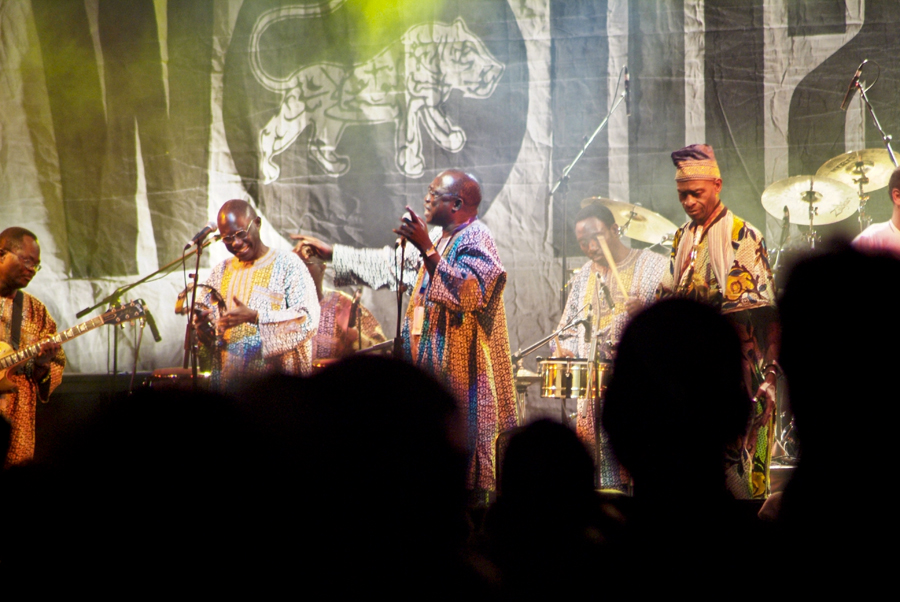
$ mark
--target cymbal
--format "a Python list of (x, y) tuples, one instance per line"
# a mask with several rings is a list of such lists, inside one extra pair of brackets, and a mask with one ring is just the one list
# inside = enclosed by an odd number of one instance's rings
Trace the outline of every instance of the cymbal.
[(813, 221), (814, 226), (839, 222), (855, 213), (859, 205), (859, 199), (855, 190), (843, 182), (825, 177), (809, 176), (794, 176), (777, 181), (766, 188), (762, 195), (762, 203), (767, 212), (778, 219), (783, 219), (785, 206), (790, 213), (790, 223), (801, 225), (810, 225), (809, 211), (811, 201), (816, 211)]
[(886, 149), (864, 149), (866, 150), (853, 151), (842, 154), (827, 161), (817, 170), (816, 176), (832, 178), (857, 189), (860, 179), (864, 176), (869, 180), (863, 183), (863, 189), (870, 192), (884, 187), (888, 185), (891, 174), (895, 168)]
[(592, 203), (598, 203), (603, 205), (611, 211), (622, 236), (650, 244), (659, 244), (668, 235), (674, 234), (677, 229), (675, 224), (652, 210), (636, 205), (601, 197), (590, 197), (581, 201), (581, 206), (584, 207)]

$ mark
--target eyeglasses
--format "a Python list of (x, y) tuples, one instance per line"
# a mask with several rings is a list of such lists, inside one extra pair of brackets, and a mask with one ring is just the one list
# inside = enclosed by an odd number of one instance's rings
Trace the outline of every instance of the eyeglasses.
[(250, 230), (255, 222), (254, 219), (246, 229), (237, 231), (232, 234), (224, 236), (220, 239), (229, 245), (233, 244), (236, 239), (243, 241), (245, 241), (249, 235)]
[(7, 252), (11, 254), (16, 256), (19, 261), (23, 265), (27, 268), (32, 270), (35, 272), (39, 272), (42, 267), (40, 261), (35, 262), (29, 258), (24, 257), (18, 253), (14, 251), (7, 249), (0, 249), (0, 251)]
[(433, 189), (429, 188), (427, 192), (426, 198), (431, 198), (433, 201), (442, 200), (446, 197), (450, 199), (460, 199), (459, 195), (449, 192), (437, 192)]

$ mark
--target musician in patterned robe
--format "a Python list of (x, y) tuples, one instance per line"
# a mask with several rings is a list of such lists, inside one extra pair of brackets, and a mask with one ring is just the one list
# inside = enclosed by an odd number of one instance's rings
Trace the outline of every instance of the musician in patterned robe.
[[(442, 380), (460, 401), (466, 419), (469, 450), (468, 488), (479, 491), (489, 491), (495, 488), (495, 441), (499, 433), (516, 425), (515, 400), (506, 319), (502, 296), (506, 278), (491, 232), (476, 216), (482, 190), (475, 177), (458, 170), (446, 170), (432, 181), (425, 199), (424, 220), (407, 207), (409, 214), (395, 232), (406, 238), (413, 248), (406, 250), (407, 260), (402, 270), (404, 284), (413, 283), (412, 296), (402, 326), (403, 348), (407, 359)], [(354, 249), (339, 245), (331, 246), (311, 237), (299, 236), (300, 243), (313, 245), (322, 257), (333, 260), (337, 284), (364, 283), (374, 288), (396, 287), (399, 252), (387, 247), (380, 249)], [(419, 265), (414, 281), (410, 276)]]
[[(656, 290), (667, 265), (666, 257), (648, 250), (630, 249), (621, 242), (612, 212), (601, 203), (591, 203), (580, 210), (575, 219), (575, 233), (582, 251), (590, 259), (571, 280), (565, 311), (561, 318), (558, 329), (577, 319), (585, 317), (591, 319), (592, 329), (589, 335), (583, 323), (564, 332), (558, 336), (562, 349), (557, 349), (555, 343), (550, 343), (554, 356), (590, 358), (590, 335), (598, 335), (596, 359), (602, 362), (612, 362), (617, 344), (631, 316), (654, 301)], [(597, 465), (599, 488), (626, 491), (631, 480), (613, 454), (605, 433), (597, 422), (593, 400), (584, 397), (577, 400), (576, 433), (588, 448)], [(628, 302), (615, 281), (599, 243), (600, 237), (604, 240), (615, 262), (617, 271), (629, 295)], [(602, 400), (596, 409), (602, 411)]]
[[(319, 307), (312, 278), (301, 260), (292, 253), (268, 248), (260, 239), (259, 230), (261, 221), (251, 206), (243, 200), (231, 200), (224, 204), (217, 215), (218, 228), (226, 247), (235, 257), (223, 261), (214, 268), (205, 284), (219, 291), (226, 304), (226, 311), (216, 316), (216, 341), (210, 341), (213, 353), (212, 386), (222, 391), (235, 381), (274, 372), (298, 375), (310, 373), (312, 365), (312, 343), (319, 321)], [(210, 309), (202, 313), (204, 319), (212, 318), (217, 309)], [(207, 290), (206, 306), (214, 305)]]
[[(57, 333), (56, 323), (41, 301), (19, 289), (25, 288), (40, 269), (40, 249), (37, 238), (33, 233), (23, 228), (13, 227), (0, 232), (0, 340), (18, 349), (37, 343)], [(11, 425), (11, 438), (4, 465), (20, 464), (33, 458), (35, 447), (35, 422), (37, 399), (47, 402), (51, 393), (60, 383), (66, 362), (65, 355), (59, 343), (45, 343), (37, 356), (11, 369), (6, 375), (14, 389), (0, 393), (0, 413)], [(20, 328), (14, 328), (14, 314), (20, 312)]]
[(660, 298), (683, 297), (713, 305), (734, 324), (742, 343), (745, 379), (748, 396), (752, 394), (753, 416), (742, 445), (730, 450), (726, 463), (730, 490), (738, 497), (765, 498), (769, 492), (769, 465), (771, 454), (777, 377), (780, 373), (777, 360), (780, 343), (780, 327), (775, 306), (776, 291), (763, 236), (758, 230), (726, 208), (719, 198), (722, 182), (713, 150), (709, 145), (691, 145), (673, 153), (672, 158), (677, 169), (676, 182), (681, 203), (690, 220), (675, 233), (669, 267), (657, 291)]

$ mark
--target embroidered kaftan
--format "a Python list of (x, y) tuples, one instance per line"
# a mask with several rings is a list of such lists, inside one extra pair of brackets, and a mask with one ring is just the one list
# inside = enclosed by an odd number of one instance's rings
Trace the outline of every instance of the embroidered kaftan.
[[(217, 337), (213, 357), (212, 385), (220, 391), (236, 380), (277, 372), (297, 375), (310, 373), (312, 363), (312, 341), (317, 329), (320, 311), (313, 281), (304, 263), (294, 254), (270, 248), (263, 256), (253, 262), (241, 262), (235, 256), (216, 265), (205, 283), (220, 292), (226, 303), (226, 310), (234, 309), (234, 296), (259, 314), (258, 324), (244, 323), (229, 329)], [(207, 291), (205, 304), (215, 307)]]
[[(494, 447), (497, 434), (516, 425), (516, 411), (506, 319), (502, 295), (507, 280), (492, 235), (486, 225), (477, 220), (454, 235), (446, 247), (431, 279), (424, 267), (419, 267), (413, 292), (402, 326), (404, 352), (411, 362), (441, 379), (457, 397), (467, 418), (467, 435), (470, 453), (468, 485), (471, 489), (494, 490)], [(389, 287), (396, 289), (397, 282), (395, 265), (399, 252), (386, 247), (381, 249), (355, 249), (335, 244), (333, 259), (336, 284), (366, 284), (374, 288)], [(417, 304), (423, 306), (424, 318), (414, 357), (410, 342), (411, 326)], [(410, 285), (409, 269), (422, 264), (418, 251), (410, 246), (407, 250), (404, 283)], [(441, 236), (441, 228), (434, 228), (429, 235), (436, 246)]]
[[(697, 244), (693, 270), (690, 265), (689, 249), (679, 250), (683, 238), (693, 239), (696, 225), (691, 222), (684, 224), (675, 234), (670, 263), (658, 290), (659, 298), (684, 297), (711, 304), (734, 322), (742, 344), (746, 388), (751, 396), (755, 394), (763, 379), (762, 371), (767, 360), (765, 354), (770, 342), (767, 338), (769, 324), (778, 319), (775, 310), (775, 287), (764, 238), (756, 228), (727, 210), (713, 222), (721, 221), (731, 245), (727, 258), (733, 253), (733, 261), (725, 277), (725, 287), (721, 286), (711, 256), (708, 232), (712, 231), (713, 224)], [(773, 424), (771, 420), (767, 425), (749, 429), (742, 449), (730, 450), (728, 473), (730, 490), (738, 497), (763, 497), (768, 496)], [(754, 402), (755, 416), (765, 411), (761, 403)]]
[[(597, 360), (613, 361), (615, 348), (629, 319), (625, 306), (625, 298), (607, 267), (594, 267), (592, 261), (588, 261), (570, 281), (566, 308), (557, 328), (562, 327), (576, 318), (588, 316), (588, 309), (578, 310), (590, 303), (592, 308), (600, 307)], [(580, 439), (586, 444), (595, 460), (598, 470), (598, 484), (601, 488), (624, 490), (630, 479), (613, 455), (605, 430), (597, 428), (594, 404), (589, 399), (581, 398), (577, 402), (576, 430)], [(654, 300), (657, 287), (667, 266), (666, 257), (652, 251), (633, 249), (616, 267), (623, 284), (630, 296), (637, 298), (646, 306)], [(590, 343), (585, 341), (585, 326), (580, 325), (560, 334), (559, 339), (562, 346), (579, 358), (588, 359), (590, 352)], [(611, 312), (602, 292), (599, 300), (594, 297), (597, 277), (609, 290), (613, 305)], [(602, 413), (602, 398), (595, 410)], [(556, 356), (555, 345), (551, 343), (551, 348)], [(596, 316), (591, 316), (593, 324)]]
[[(16, 390), (0, 394), (0, 412), (12, 425), (10, 449), (6, 457), (6, 465), (20, 464), (33, 458), (35, 446), (35, 421), (37, 400), (47, 401), (51, 392), (61, 383), (62, 375), (66, 360), (64, 352), (60, 349), (50, 364), (49, 379), (43, 383), (37, 383), (32, 377), (34, 366), (34, 359), (12, 369), (8, 375), (11, 382), (16, 386)], [(19, 349), (49, 338), (57, 332), (57, 326), (44, 305), (34, 297), (23, 291), (23, 308)], [(0, 340), (9, 343), (11, 336), (10, 330), (11, 326), (13, 299), (0, 297)]]

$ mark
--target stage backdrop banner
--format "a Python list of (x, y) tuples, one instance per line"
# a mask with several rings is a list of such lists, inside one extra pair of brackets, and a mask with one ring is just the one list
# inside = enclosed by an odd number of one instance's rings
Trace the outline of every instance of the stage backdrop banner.
[[(889, 134), (900, 133), (900, 62), (892, 40), (900, 24), (896, 3), (888, 0), (509, 0), (306, 0), (129, 0), (0, 0), (0, 226), (23, 225), (39, 234), (44, 268), (27, 289), (46, 303), (62, 328), (81, 322), (75, 314), (180, 257), (185, 244), (230, 197), (250, 200), (263, 218), (262, 238), (273, 247), (290, 248), (289, 233), (300, 232), (355, 246), (386, 246), (406, 204), (419, 209), (430, 180), (444, 168), (459, 167), (477, 174), (484, 187), (481, 216), (494, 232), (510, 278), (505, 295), (512, 349), (526, 346), (551, 332), (560, 315), (561, 256), (573, 267), (582, 264), (570, 221), (585, 196), (602, 196), (640, 204), (679, 224), (685, 219), (674, 191), (671, 151), (688, 143), (707, 142), (714, 145), (725, 183), (722, 197), (731, 208), (777, 239), (779, 223), (761, 208), (760, 196), (768, 185), (787, 176), (813, 174), (823, 162), (848, 150), (881, 147), (881, 138), (856, 97), (845, 113), (839, 107), (858, 63), (868, 58), (863, 77), (881, 123)], [(162, 343), (144, 336), (137, 365), (143, 370), (181, 364), (185, 319), (173, 312), (194, 258), (170, 274), (122, 294), (123, 301), (142, 297), (161, 329)], [(118, 368), (130, 369), (137, 351), (138, 331), (128, 327), (88, 334), (68, 344), (69, 372), (104, 372), (112, 367), (113, 333), (118, 333)], [(548, 191), (623, 93), (627, 66), (630, 93), (553, 199)], [(392, 333), (396, 314), (391, 293), (366, 291), (363, 299)], [(884, 221), (890, 206), (884, 190), (873, 193), (869, 212)], [(204, 254), (201, 276), (228, 252), (217, 242)], [(854, 219), (824, 232), (855, 230)]]

